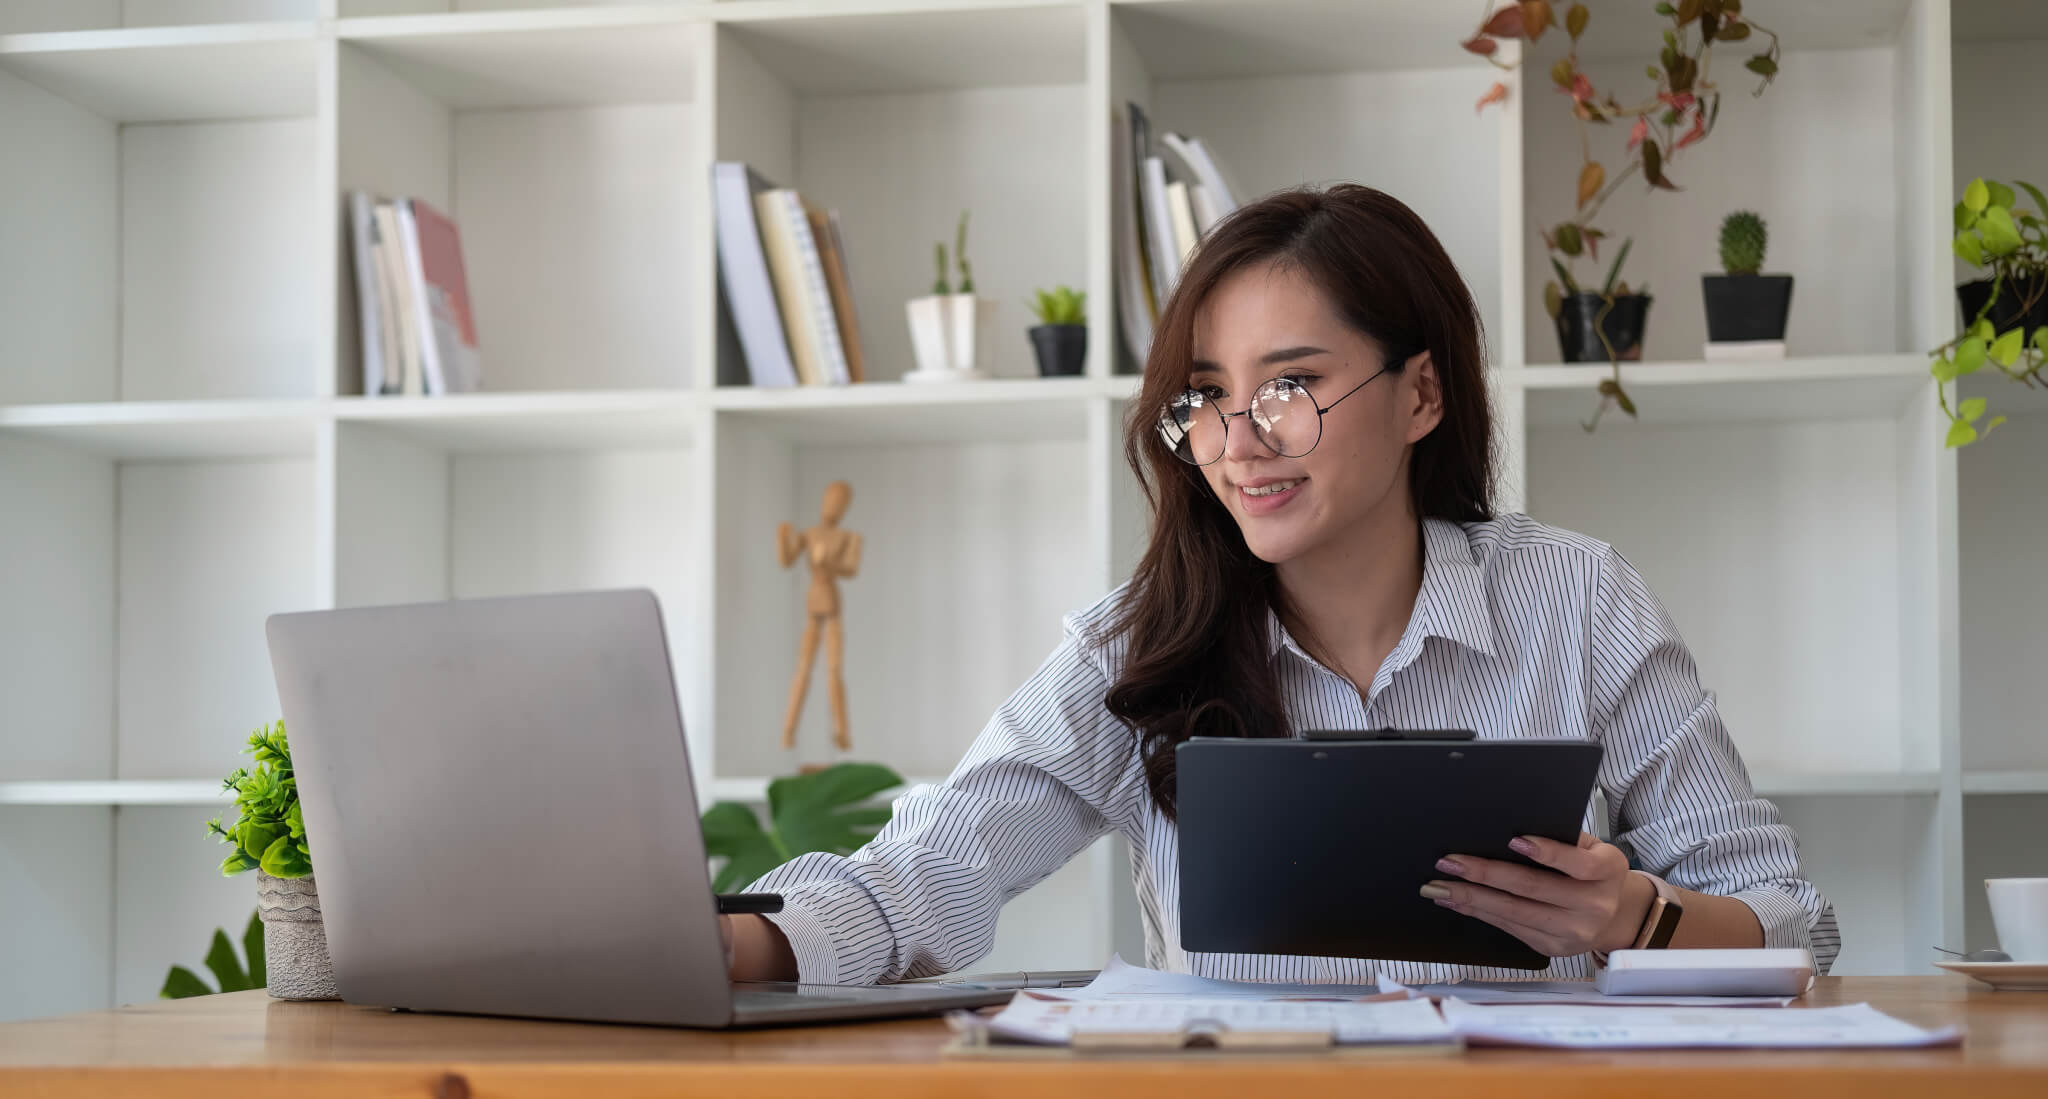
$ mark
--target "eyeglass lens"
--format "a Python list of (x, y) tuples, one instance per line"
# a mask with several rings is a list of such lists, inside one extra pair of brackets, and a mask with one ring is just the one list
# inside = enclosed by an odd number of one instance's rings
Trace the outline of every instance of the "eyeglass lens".
[(1177, 457), (1194, 465), (1207, 465), (1221, 458), (1225, 448), (1228, 428), (1226, 417), (1247, 419), (1261, 442), (1279, 457), (1300, 457), (1311, 451), (1320, 440), (1321, 414), (1307, 390), (1296, 381), (1285, 377), (1268, 380), (1253, 395), (1246, 414), (1227, 414), (1203, 392), (1189, 389), (1168, 404), (1160, 415), (1159, 429), (1165, 442)]

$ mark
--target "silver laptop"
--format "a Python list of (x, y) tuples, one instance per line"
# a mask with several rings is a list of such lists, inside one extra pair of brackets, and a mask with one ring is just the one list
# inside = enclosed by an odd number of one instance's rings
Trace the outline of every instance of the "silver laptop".
[(686, 746), (659, 607), (651, 591), (636, 590), (474, 600), (278, 615), (266, 623), (274, 671), (290, 739), (337, 987), (345, 1001), (418, 1010), (711, 1027), (741, 1026), (922, 1013), (1005, 1002), (1014, 992), (984, 984), (858, 987), (728, 981)]

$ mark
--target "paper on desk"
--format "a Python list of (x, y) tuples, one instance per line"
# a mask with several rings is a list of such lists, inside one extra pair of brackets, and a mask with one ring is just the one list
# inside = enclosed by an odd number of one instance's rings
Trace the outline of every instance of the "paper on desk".
[(1961, 1031), (1953, 1026), (1931, 1032), (1886, 1015), (1865, 1004), (1816, 1009), (1716, 1008), (1701, 1010), (1636, 1007), (1529, 1005), (1483, 1005), (1446, 999), (1442, 1012), (1454, 1031), (1470, 1043), (1565, 1048), (1834, 1048), (1917, 1047), (1950, 1044), (1961, 1041)]
[(1278, 1000), (1169, 998), (1147, 994), (1132, 998), (1074, 1000), (1052, 990), (1020, 991), (988, 1024), (989, 1032), (1007, 1040), (1058, 1045), (1070, 1044), (1076, 1034), (1111, 1035), (1142, 1040), (1202, 1032), (1214, 1036), (1218, 1045), (1230, 1045), (1229, 1035), (1292, 1034), (1328, 1034), (1336, 1044), (1402, 1044), (1450, 1042), (1451, 1030), (1434, 1007), (1426, 1000)]
[(1460, 981), (1407, 987), (1417, 994), (1442, 999), (1457, 999), (1468, 1003), (1498, 1005), (1527, 1004), (1587, 1005), (1658, 1007), (1782, 1007), (1791, 1003), (1796, 997), (1743, 997), (1664, 995), (1608, 995), (1600, 993), (1592, 981), (1578, 980)]
[(1604, 996), (1588, 981), (1462, 981), (1453, 983), (1407, 986), (1382, 975), (1373, 986), (1301, 983), (1256, 983), (1217, 979), (1153, 970), (1128, 964), (1115, 955), (1092, 983), (1082, 988), (1051, 990), (1058, 997), (1073, 1000), (1160, 998), (1186, 998), (1258, 1000), (1291, 999), (1352, 999), (1420, 996), (1492, 1004), (1526, 1003), (1695, 1007), (1778, 1007), (1792, 1002), (1790, 997), (1694, 997)]
[(1284, 999), (1349, 1000), (1383, 997), (1390, 993), (1402, 994), (1401, 986), (1383, 981), (1378, 985), (1299, 984), (1242, 982), (1160, 971), (1131, 965), (1114, 954), (1108, 966), (1087, 986), (1072, 989), (1040, 990), (1066, 1000), (1197, 998), (1213, 1000), (1267, 1000)]

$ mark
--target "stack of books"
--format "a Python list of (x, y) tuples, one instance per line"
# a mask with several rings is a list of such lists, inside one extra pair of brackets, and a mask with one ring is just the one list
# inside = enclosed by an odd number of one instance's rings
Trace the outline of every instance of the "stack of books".
[(383, 200), (359, 190), (349, 193), (352, 247), (360, 329), (362, 392), (368, 396), (417, 396), (476, 391), (482, 382), (475, 322), (455, 222), (423, 201), (405, 197)]
[(776, 187), (742, 162), (717, 162), (712, 169), (720, 277), (726, 308), (745, 355), (751, 381), (755, 386), (844, 385), (865, 380), (864, 360), (837, 210), (818, 210), (793, 189)]
[(1151, 122), (1139, 104), (1127, 101), (1125, 116), (1117, 121), (1120, 131), (1113, 145), (1118, 296), (1125, 346), (1138, 365), (1145, 363), (1153, 326), (1185, 263), (1203, 236), (1218, 222), (1237, 209), (1242, 191), (1230, 185), (1211, 150), (1201, 138), (1162, 131), (1155, 146)]

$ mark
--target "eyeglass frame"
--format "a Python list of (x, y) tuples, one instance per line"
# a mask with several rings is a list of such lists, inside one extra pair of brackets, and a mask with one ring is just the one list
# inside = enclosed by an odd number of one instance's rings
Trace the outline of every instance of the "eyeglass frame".
[[(1318, 427), (1316, 442), (1299, 454), (1283, 454), (1265, 439), (1255, 426), (1253, 435), (1266, 449), (1277, 457), (1292, 458), (1304, 457), (1320, 445), (1322, 434), (1322, 417), (1332, 408), (1393, 369), (1394, 361), (1404, 362), (1413, 355), (1397, 359), (1389, 357), (1378, 371), (1326, 405), (1316, 405), (1306, 386), (1284, 374), (1268, 379), (1255, 388), (1245, 408), (1236, 412), (1225, 412), (1217, 407), (1217, 414), (1224, 428), (1223, 447), (1215, 457), (1206, 462), (1196, 462), (1179, 456), (1179, 446), (1170, 446), (1169, 451), (1186, 464), (1198, 468), (1204, 468), (1220, 460), (1227, 451), (1230, 419), (1250, 416), (1260, 393), (1268, 387), (1286, 383), (1300, 390), (1316, 410)], [(1172, 400), (1159, 410), (1159, 419), (1163, 421), (1171, 417)], [(1189, 386), (1183, 392), (1200, 392)]]

